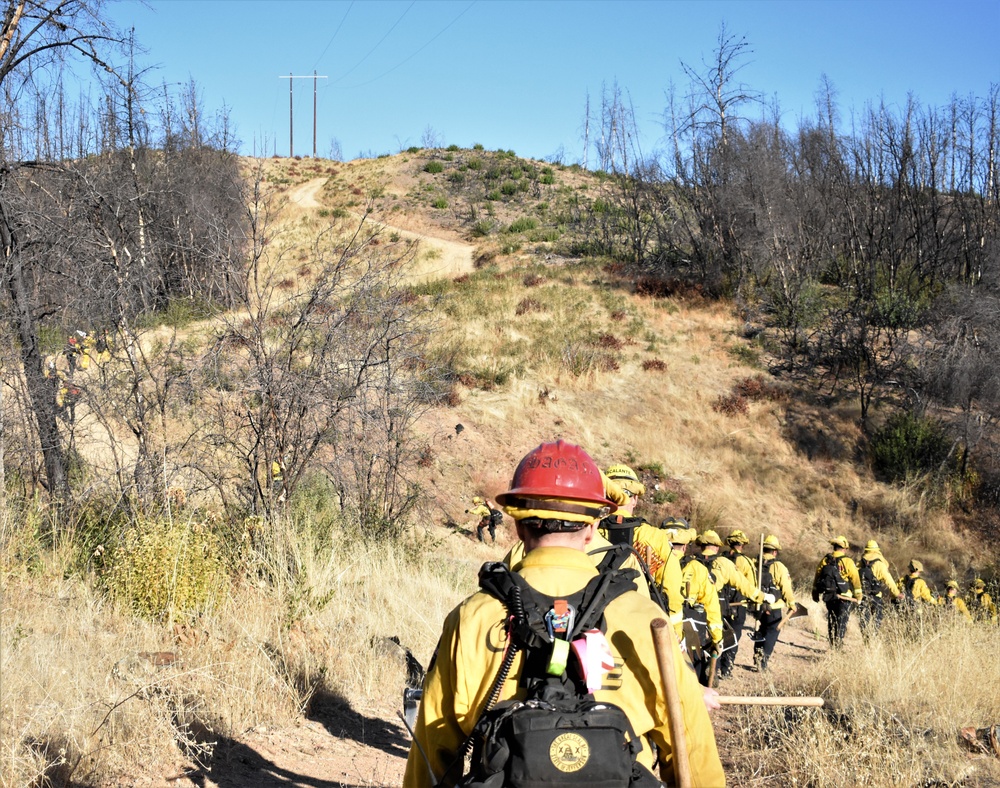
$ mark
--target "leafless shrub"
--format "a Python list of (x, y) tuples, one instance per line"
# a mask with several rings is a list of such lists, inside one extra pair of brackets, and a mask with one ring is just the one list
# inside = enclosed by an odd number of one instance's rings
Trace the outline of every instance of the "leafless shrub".
[(520, 316), (532, 312), (542, 311), (542, 305), (538, 300), (531, 298), (523, 298), (517, 305), (515, 309), (515, 315)]
[(596, 346), (606, 349), (618, 351), (624, 347), (624, 343), (621, 339), (610, 333), (601, 333), (596, 338), (594, 342)]
[(731, 394), (719, 396), (711, 407), (714, 411), (728, 416), (747, 415), (749, 412), (749, 406), (747, 398), (741, 394), (737, 393), (729, 393)]
[(524, 276), (522, 280), (524, 286), (530, 288), (538, 286), (542, 284), (546, 281), (545, 277), (534, 273), (529, 273)]
[(662, 372), (666, 371), (667, 367), (666, 363), (660, 359), (648, 359), (643, 361), (641, 366), (644, 371), (655, 371)]

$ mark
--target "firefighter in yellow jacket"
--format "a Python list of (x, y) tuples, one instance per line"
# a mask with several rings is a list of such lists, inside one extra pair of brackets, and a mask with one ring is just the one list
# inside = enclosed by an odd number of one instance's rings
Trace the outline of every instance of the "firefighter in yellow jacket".
[(861, 559), (857, 565), (858, 571), (862, 586), (863, 598), (859, 610), (859, 622), (862, 635), (865, 640), (880, 629), (884, 615), (886, 592), (894, 599), (901, 599), (901, 593), (889, 570), (888, 565), (876, 540), (872, 539), (866, 543)]
[(635, 517), (635, 510), (641, 496), (645, 494), (645, 486), (629, 466), (619, 463), (610, 466), (604, 473), (606, 490), (611, 498), (615, 487), (622, 492), (624, 499), (615, 511), (601, 521), (598, 527), (601, 535), (613, 543), (627, 542), (632, 545), (655, 577), (671, 553), (671, 544), (663, 530), (653, 526), (640, 517)]
[(831, 540), (832, 551), (821, 560), (817, 567), (814, 580), (812, 594), (813, 601), (823, 601), (827, 608), (828, 638), (832, 648), (842, 647), (852, 608), (863, 601), (863, 592), (859, 573), (856, 564), (845, 552), (850, 547), (846, 536), (840, 535)]
[[(765, 594), (756, 587), (755, 581), (748, 579), (727, 556), (721, 554), (722, 540), (714, 530), (707, 530), (697, 539), (702, 551), (701, 561), (710, 569), (719, 598), (721, 615), (735, 632), (734, 619), (741, 609), (745, 615), (745, 607), (746, 599), (757, 605), (765, 603)], [(719, 659), (719, 672), (722, 677), (730, 676), (735, 661), (739, 636), (737, 636), (735, 644), (721, 652)], [(772, 597), (769, 601), (775, 601)]]
[(935, 601), (928, 585), (921, 575), (924, 567), (921, 561), (913, 558), (908, 565), (908, 574), (899, 580), (899, 585), (903, 591), (904, 600), (914, 609), (918, 612), (922, 608), (916, 603), (922, 603), (928, 605), (934, 605)]
[(763, 593), (773, 598), (774, 602), (765, 602), (758, 611), (758, 627), (755, 635), (754, 662), (758, 671), (767, 671), (769, 659), (777, 642), (781, 626), (786, 614), (795, 609), (795, 597), (790, 574), (787, 568), (777, 557), (781, 549), (779, 539), (774, 535), (767, 535), (763, 541), (761, 556), (761, 565), (760, 588)]
[[(473, 507), (465, 512), (479, 518), (476, 528), (477, 541), (485, 543), (484, 530), (489, 529), (492, 511), (481, 496), (473, 496), (472, 501)], [(495, 544), (495, 533), (492, 538)]]
[(682, 562), (682, 575), (681, 588), (684, 599), (684, 623), (689, 656), (702, 684), (709, 686), (710, 671), (712, 660), (718, 658), (722, 651), (723, 625), (718, 592), (708, 567), (695, 556), (689, 555)]
[(669, 620), (679, 641), (684, 641), (683, 627), (685, 596), (683, 586), (683, 563), (687, 547), (697, 536), (695, 529), (689, 527), (686, 521), (681, 518), (669, 518), (663, 525), (662, 529), (671, 545), (670, 553), (654, 577), (667, 601), (669, 610)]
[(985, 581), (981, 578), (976, 578), (972, 587), (973, 593), (970, 603), (971, 611), (979, 621), (988, 621), (993, 624), (997, 624), (998, 620), (997, 608), (990, 595), (986, 590)]
[[(731, 593), (729, 601), (730, 614), (729, 619), (736, 641), (737, 647), (723, 652), (719, 662), (720, 677), (731, 676), (748, 613), (748, 600), (743, 593)], [(726, 540), (728, 549), (722, 554), (731, 561), (736, 569), (755, 590), (758, 586), (756, 568), (753, 561), (743, 553), (743, 549), (749, 542), (747, 535), (739, 528), (730, 533)]]
[[(509, 652), (508, 614), (503, 604), (491, 595), (480, 591), (465, 600), (449, 614), (427, 674), (403, 783), (406, 788), (426, 788), (432, 785), (454, 786), (463, 775), (463, 744), (487, 706), (492, 690), (498, 701), (525, 697), (524, 681), (531, 677), (522, 651)], [(586, 550), (595, 533), (597, 521), (611, 510), (596, 464), (580, 447), (560, 441), (539, 446), (523, 458), (514, 474), (510, 490), (496, 498), (513, 520), (527, 553), (516, 571), (531, 589), (553, 600), (579, 591), (598, 574)], [(644, 747), (635, 758), (641, 770), (666, 769), (671, 768), (672, 747), (667, 710), (650, 631), (650, 622), (663, 616), (660, 608), (637, 593), (631, 590), (609, 601), (604, 612), (609, 667), (596, 671), (595, 700), (614, 704), (623, 710)], [(679, 649), (673, 650), (693, 786), (725, 786), (725, 778), (702, 691)], [(512, 654), (509, 673), (501, 674), (506, 652)], [(555, 765), (554, 749), (546, 750)]]
[(952, 610), (959, 614), (967, 621), (971, 623), (973, 620), (967, 605), (959, 593), (959, 583), (954, 580), (949, 580), (946, 585), (946, 595), (939, 600), (939, 604), (945, 608)]

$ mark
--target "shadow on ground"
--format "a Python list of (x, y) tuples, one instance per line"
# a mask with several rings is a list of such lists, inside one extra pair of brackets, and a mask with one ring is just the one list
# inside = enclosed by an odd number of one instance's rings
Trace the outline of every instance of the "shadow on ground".
[(320, 689), (313, 695), (306, 713), (306, 718), (322, 724), (329, 734), (340, 739), (351, 740), (393, 756), (406, 757), (409, 749), (409, 740), (404, 731), (402, 724), (365, 716), (352, 709), (347, 701), (336, 693)]

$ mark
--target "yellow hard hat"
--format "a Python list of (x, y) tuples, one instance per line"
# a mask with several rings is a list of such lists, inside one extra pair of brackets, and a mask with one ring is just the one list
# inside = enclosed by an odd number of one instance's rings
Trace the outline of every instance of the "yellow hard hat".
[(685, 545), (693, 541), (696, 535), (696, 530), (680, 526), (673, 526), (666, 529), (666, 533), (669, 540), (672, 545)]
[(606, 476), (614, 481), (623, 489), (630, 494), (636, 496), (642, 496), (645, 492), (645, 487), (636, 474), (629, 466), (619, 463), (610, 466), (606, 471)]
[(698, 543), (702, 545), (708, 545), (721, 547), (722, 543), (721, 539), (716, 531), (712, 530), (707, 530), (698, 537)]
[(628, 502), (628, 496), (617, 481), (612, 480), (605, 475), (601, 470), (601, 477), (604, 485), (606, 497), (615, 503), (617, 507), (624, 507)]
[(956, 580), (951, 580), (946, 583), (946, 588), (950, 589), (959, 590), (959, 584)]
[(727, 542), (731, 544), (748, 544), (749, 540), (744, 531), (737, 529), (730, 533), (730, 534), (727, 538)]
[(472, 501), (473, 505), (478, 505), (483, 503), (483, 498), (479, 496), (473, 496)]
[(916, 572), (923, 571), (923, 566), (922, 562), (917, 559), (912, 559), (909, 564), (910, 572)]
[(880, 551), (880, 548), (876, 540), (872, 539), (867, 542), (865, 546), (865, 551)]
[(842, 535), (839, 535), (831, 540), (831, 545), (845, 549), (849, 549), (849, 543), (846, 537)]
[(981, 590), (985, 589), (985, 581), (981, 578), (975, 578), (973, 585), (974, 590)]
[(769, 535), (764, 539), (763, 544), (764, 548), (768, 548), (776, 551), (780, 551), (781, 547), (778, 538), (774, 535)]

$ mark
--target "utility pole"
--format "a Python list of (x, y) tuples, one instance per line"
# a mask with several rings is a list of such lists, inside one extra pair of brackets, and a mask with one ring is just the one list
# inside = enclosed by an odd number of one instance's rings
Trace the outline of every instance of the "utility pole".
[(314, 83), (313, 122), (313, 158), (317, 157), (317, 80), (321, 78), (325, 79), (329, 77), (317, 75), (315, 69), (313, 75), (295, 75), (291, 73), (287, 76), (279, 75), (279, 78), (285, 78), (289, 79), (289, 155), (290, 159), (294, 156), (293, 139), (293, 80), (299, 78), (312, 78)]

